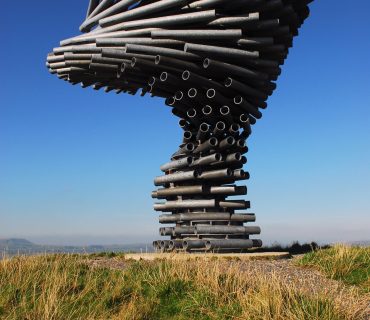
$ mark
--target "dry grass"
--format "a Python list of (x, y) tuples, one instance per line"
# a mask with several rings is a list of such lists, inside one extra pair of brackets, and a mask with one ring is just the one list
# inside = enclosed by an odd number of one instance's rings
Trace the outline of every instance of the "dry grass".
[(50, 256), (18, 257), (0, 261), (0, 319), (94, 319), (98, 318), (107, 319), (115, 308), (115, 297), (120, 298), (122, 295), (123, 285), (120, 286), (116, 283), (122, 283), (123, 276), (121, 273), (104, 270), (96, 270), (92, 271), (85, 265), (81, 263), (79, 256), (56, 255)]
[(288, 281), (284, 281), (274, 274), (241, 272), (239, 261), (201, 260), (184, 261), (124, 262), (121, 257), (120, 264), (128, 264), (123, 271), (89, 266), (85, 256), (56, 255), (55, 256), (21, 257), (0, 261), (0, 319), (64, 319), (122, 319), (139, 320), (174, 319), (178, 320), (193, 319), (280, 319), (305, 319), (309, 320), (350, 319), (365, 319), (363, 304), (364, 296), (354, 294), (353, 299), (358, 302), (343, 310), (330, 295), (318, 292), (307, 294)]
[(299, 265), (307, 266), (316, 268), (328, 276), (329, 278), (342, 281), (347, 284), (358, 286), (366, 292), (370, 292), (370, 247), (355, 247), (342, 244), (338, 244), (328, 249), (320, 249), (307, 254), (303, 258), (298, 261)]

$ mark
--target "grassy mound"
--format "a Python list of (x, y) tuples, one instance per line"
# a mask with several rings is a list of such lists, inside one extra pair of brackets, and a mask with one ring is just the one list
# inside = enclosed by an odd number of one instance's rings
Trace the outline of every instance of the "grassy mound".
[(320, 249), (306, 254), (298, 262), (300, 265), (314, 267), (321, 271), (329, 277), (333, 279), (342, 281), (347, 284), (352, 285), (356, 285), (362, 288), (366, 292), (370, 292), (370, 247), (352, 247), (344, 245), (335, 245), (334, 247), (327, 249)]
[(282, 283), (276, 276), (250, 275), (240, 272), (240, 265), (236, 262), (227, 266), (218, 261), (180, 261), (128, 262), (124, 271), (93, 267), (87, 263), (88, 256), (70, 255), (55, 255), (50, 256), (18, 257), (0, 261), (0, 319), (131, 319), (146, 320), (175, 319), (179, 320), (192, 319), (304, 319), (316, 320), (355, 319), (350, 311), (344, 311), (337, 308), (334, 301), (329, 297), (318, 294), (306, 295), (301, 292), (291, 283)]

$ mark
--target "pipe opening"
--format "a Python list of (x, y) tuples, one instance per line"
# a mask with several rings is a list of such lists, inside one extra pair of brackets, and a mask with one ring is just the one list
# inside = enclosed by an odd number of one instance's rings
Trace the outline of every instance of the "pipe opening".
[(197, 89), (193, 88), (190, 88), (188, 91), (188, 95), (190, 98), (194, 98), (197, 94)]
[(243, 100), (242, 96), (235, 96), (237, 97), (233, 97), (235, 98), (233, 99), (235, 104), (240, 104), (244, 101)]
[(205, 59), (204, 59), (203, 63), (203, 67), (206, 68), (208, 68), (210, 64), (210, 60), (211, 59), (207, 58)]
[(209, 142), (211, 146), (216, 146), (218, 142), (217, 138), (213, 137), (209, 139)]
[(216, 123), (216, 129), (222, 131), (223, 129), (224, 131), (226, 126), (224, 122), (220, 121)]
[(190, 71), (186, 70), (182, 73), (182, 79), (186, 81), (187, 80), (190, 78)]
[[(182, 128), (185, 128), (187, 125), (187, 121), (184, 119), (180, 119), (178, 123), (180, 124), (178, 125)], [(168, 99), (168, 100), (172, 99), (175, 100), (173, 99), (175, 98), (171, 97), (169, 98)]]
[(228, 137), (226, 140), (229, 145), (231, 145), (235, 143), (235, 139), (232, 137)]
[(196, 116), (197, 113), (195, 109), (193, 108), (187, 111), (187, 113), (188, 117), (192, 118)]
[(241, 114), (240, 117), (240, 121), (243, 123), (245, 123), (249, 121), (249, 116), (246, 114)]
[[(173, 106), (175, 103), (175, 98), (173, 97), (168, 97), (166, 100), (166, 104), (170, 106)], [(187, 121), (183, 119), (182, 118), (179, 122), (180, 128), (181, 126), (180, 121), (182, 120)]]
[(131, 62), (131, 67), (135, 67), (136, 63), (137, 63), (137, 59), (134, 57), (132, 57)]
[(211, 88), (207, 90), (206, 94), (207, 98), (211, 99), (215, 97), (216, 93), (216, 90), (212, 88)]
[(173, 250), (175, 246), (175, 242), (173, 240), (169, 240), (168, 244), (168, 248), (169, 250)]
[(148, 84), (149, 86), (153, 86), (155, 84), (156, 80), (157, 79), (153, 76), (149, 79)]
[(155, 58), (155, 64), (159, 64), (160, 62), (160, 55), (157, 55)]
[(202, 111), (204, 115), (210, 115), (212, 112), (212, 107), (208, 105), (206, 105), (206, 106), (202, 108)]
[(196, 148), (195, 147), (193, 143), (187, 143), (186, 146), (186, 150), (188, 151), (192, 151)]
[(175, 97), (174, 95), (175, 100), (179, 100), (183, 99), (184, 95), (182, 91), (178, 91), (175, 93)]
[(207, 250), (211, 249), (211, 243), (208, 239), (205, 243), (205, 246)]
[(220, 108), (220, 111), (221, 115), (225, 116), (229, 114), (230, 112), (230, 108), (228, 106), (224, 106)]
[(225, 87), (230, 87), (232, 84), (232, 79), (229, 77), (225, 79), (224, 83)]
[(183, 138), (188, 140), (191, 139), (192, 135), (193, 134), (189, 131), (185, 131), (183, 135)]
[(245, 140), (243, 139), (241, 139), (237, 141), (238, 148), (239, 147), (244, 147), (245, 145)]
[(160, 76), (160, 80), (162, 81), (166, 81), (168, 77), (168, 73), (166, 72), (162, 72)]
[(239, 131), (240, 127), (240, 125), (235, 123), (230, 126), (230, 131), (234, 133), (240, 132)]
[(209, 125), (205, 123), (202, 123), (200, 126), (199, 130), (205, 133), (209, 131)]

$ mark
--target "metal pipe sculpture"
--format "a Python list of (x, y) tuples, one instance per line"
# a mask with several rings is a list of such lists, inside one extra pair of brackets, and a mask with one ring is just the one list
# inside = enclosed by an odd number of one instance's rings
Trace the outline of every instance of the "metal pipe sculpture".
[(281, 73), (281, 67), (300, 27), (309, 14), (308, 4), (313, 0), (141, 0), (90, 0), (86, 19), (79, 28), (84, 34), (65, 40), (48, 55), (46, 65), (51, 73), (70, 83), (108, 92), (136, 94), (162, 97), (174, 115), (180, 118), (179, 124), (184, 131), (182, 142), (168, 163), (161, 166), (164, 175), (155, 178), (154, 182), (159, 188), (152, 193), (152, 197), (163, 200), (153, 205), (156, 211), (168, 212), (159, 216), (159, 223), (174, 225), (160, 228), (160, 235), (169, 236), (171, 240), (158, 240), (153, 243), (155, 249), (163, 251), (181, 250), (192, 251), (204, 250), (239, 251), (263, 245), (260, 239), (250, 239), (250, 235), (259, 234), (260, 228), (243, 224), (255, 221), (255, 214), (241, 212), (251, 207), (248, 201), (228, 197), (247, 195), (247, 187), (235, 184), (249, 178), (249, 173), (242, 169), (247, 160), (244, 154), (249, 150), (245, 143), (252, 131), (251, 126), (262, 117), (261, 109), (268, 107), (266, 101), (276, 87), (275, 81)]

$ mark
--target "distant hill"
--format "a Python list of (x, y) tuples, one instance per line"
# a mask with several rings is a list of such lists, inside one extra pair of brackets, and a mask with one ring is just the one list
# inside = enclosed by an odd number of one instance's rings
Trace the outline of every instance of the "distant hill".
[(31, 247), (35, 245), (31, 242), (25, 239), (9, 238), (11, 239), (0, 239), (0, 248), (5, 247), (13, 247), (11, 248), (20, 247)]
[(101, 245), (79, 246), (67, 246), (45, 245), (41, 245), (35, 244), (25, 239), (20, 239), (12, 238), (10, 239), (0, 239), (0, 254), (4, 253), (11, 256), (19, 254), (24, 254), (28, 255), (44, 253), (90, 253), (113, 252), (149, 252), (153, 251), (152, 245), (144, 243), (142, 244), (112, 245)]
[(350, 245), (359, 246), (365, 247), (370, 246), (370, 240), (365, 240), (361, 241), (355, 241), (349, 242)]

